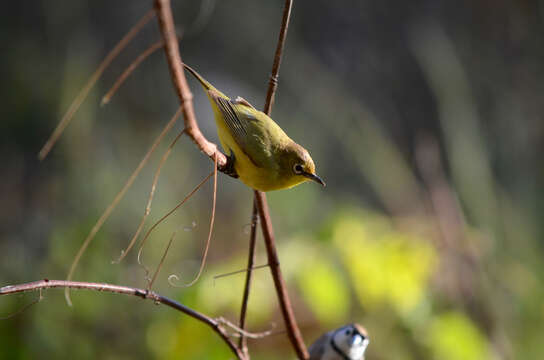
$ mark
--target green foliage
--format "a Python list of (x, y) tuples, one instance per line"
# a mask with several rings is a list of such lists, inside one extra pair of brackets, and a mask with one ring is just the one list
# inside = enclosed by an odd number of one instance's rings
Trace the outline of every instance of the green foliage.
[(336, 265), (334, 261), (333, 253), (325, 246), (306, 241), (300, 238), (294, 238), (286, 250), (299, 254), (295, 276), (298, 287), (307, 305), (319, 321), (325, 325), (332, 327), (336, 324), (339, 318), (345, 318), (348, 316), (351, 303), (349, 287), (344, 275)]
[(369, 213), (354, 212), (360, 215), (354, 217), (353, 212), (341, 215), (334, 226), (333, 239), (335, 245), (350, 276), (360, 303), (370, 311), (375, 307), (390, 304), (400, 315), (406, 315), (415, 309), (425, 296), (430, 276), (436, 268), (437, 256), (434, 250), (429, 243), (418, 238), (394, 229), (388, 220), (384, 217)]
[(451, 312), (438, 315), (432, 320), (430, 325), (427, 329), (426, 337), (434, 359), (447, 360), (455, 360), (459, 359), (470, 360), (482, 360), (491, 359), (486, 338), (478, 329), (471, 320), (467, 318), (464, 314), (456, 312)]

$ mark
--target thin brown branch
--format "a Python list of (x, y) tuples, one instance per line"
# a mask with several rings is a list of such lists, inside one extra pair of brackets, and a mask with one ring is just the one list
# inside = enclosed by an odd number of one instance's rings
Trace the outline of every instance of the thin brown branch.
[[(242, 269), (234, 271), (213, 276), (214, 283), (217, 279), (228, 277), (241, 273), (247, 273), (249, 269), (250, 268), (245, 268), (243, 269)], [(263, 264), (261, 265), (253, 266), (251, 269), (252, 270), (256, 270), (268, 267), (268, 264)]]
[(7, 320), (12, 318), (24, 312), (34, 305), (42, 301), (43, 299), (42, 289), (40, 289), (39, 297), (31, 302), (25, 305), (13, 313), (9, 314), (9, 315), (4, 317), (0, 317), (0, 320)]
[[(262, 192), (254, 190), (255, 200), (258, 206), (263, 234), (267, 251), (268, 260), (275, 286), (282, 314), (286, 325), (288, 336), (296, 352), (299, 359), (308, 359), (309, 355), (296, 321), (290, 300), (288, 296), (286, 285), (279, 264), (279, 259), (277, 253), (274, 236), (267, 203), (266, 195)], [(274, 58), (273, 66), (270, 78), (264, 110), (266, 114), (270, 115), (278, 83), (279, 73), (291, 12), (293, 0), (286, 0), (284, 7), (280, 32)]]
[(45, 158), (70, 122), (92, 88), (105, 70), (109, 65), (130, 42), (147, 23), (155, 16), (155, 12), (153, 10), (149, 10), (129, 31), (106, 56), (70, 105), (67, 111), (55, 129), (50, 137), (40, 151), (37, 157), (41, 160), (45, 159)]
[[(162, 140), (174, 125), (181, 112), (181, 108), (179, 108), (175, 115), (170, 120), (153, 143), (125, 184), (95, 224), (87, 236), (75, 257), (71, 265), (67, 278), (68, 281), (72, 279), (74, 273), (80, 259), (95, 236), (105, 222), (122, 199), (135, 180), (138, 175), (145, 165), (156, 148), (161, 142)], [(66, 287), (65, 292), (65, 297), (68, 304), (72, 305), (70, 297), (69, 287)]]
[[(254, 198), (251, 220), (251, 227), (249, 249), (247, 269), (245, 284), (240, 315), (239, 327), (243, 330), (245, 327), (245, 323), (250, 291), (251, 288), (252, 272), (254, 266), (255, 258), (256, 239), (258, 219), (258, 210)], [(247, 339), (242, 332), (238, 344), (238, 346), (249, 359), (249, 354), (247, 346)]]
[(309, 355), (303, 341), (301, 333), (296, 322), (292, 306), (287, 291), (286, 284), (281, 271), (279, 259), (276, 248), (274, 235), (269, 213), (266, 197), (264, 193), (259, 191), (255, 191), (255, 197), (257, 202), (263, 235), (267, 251), (268, 263), (270, 267), (280, 306), (281, 311), (286, 325), (288, 336), (296, 352), (299, 359), (308, 359)]
[(267, 115), (271, 114), (272, 107), (274, 103), (275, 94), (278, 85), (279, 71), (281, 63), (283, 52), (285, 42), (292, 8), (293, 0), (286, 0), (283, 11), (282, 22), (273, 64), (272, 71), (270, 76), (269, 83), (264, 110)]
[(156, 51), (164, 46), (164, 41), (161, 40), (153, 44), (138, 56), (123, 72), (116, 80), (110, 89), (103, 97), (100, 105), (103, 106), (109, 103), (111, 99), (118, 89), (131, 74), (145, 59)]
[(156, 227), (172, 214), (187, 201), (206, 183), (215, 172), (215, 170), (207, 175), (187, 196), (172, 209), (168, 212), (151, 226), (142, 240), (139, 247), (137, 258), (139, 264), (143, 266), (147, 273), (147, 268), (143, 264), (141, 260), (141, 256), (145, 245), (150, 235)]
[(170, 4), (170, 0), (155, 0), (155, 7), (159, 23), (159, 27), (165, 44), (165, 51), (174, 86), (182, 107), (187, 135), (193, 140), (200, 150), (212, 159), (216, 156), (218, 165), (220, 169), (224, 168), (227, 162), (226, 156), (218, 150), (217, 145), (208, 141), (201, 132), (198, 126), (195, 115), (192, 101), (193, 97), (184, 74), (174, 23), (172, 12)]
[(183, 287), (189, 287), (195, 284), (199, 279), (202, 273), (205, 266), (210, 244), (214, 226), (215, 214), (216, 206), (217, 184), (217, 157), (218, 156), (214, 155), (214, 166), (213, 175), (214, 173), (213, 193), (212, 210), (211, 215), (208, 235), (200, 267), (198, 272), (194, 279), (190, 282)]
[(162, 304), (177, 310), (206, 324), (222, 338), (238, 359), (242, 360), (246, 359), (243, 354), (228, 336), (226, 330), (222, 327), (220, 322), (186, 306), (166, 297), (160, 295), (152, 291), (131, 287), (102, 283), (81, 282), (61, 280), (51, 280), (45, 279), (43, 280), (21, 284), (5, 286), (0, 289), (0, 296), (43, 289), (56, 288), (67, 288), (84, 289), (102, 292), (108, 292), (135, 296), (152, 301), (157, 304)]
[(177, 234), (177, 230), (173, 232), (173, 233), (162, 256), (160, 261), (152, 277), (149, 281), (147, 288), (150, 291), (164, 263), (172, 243), (174, 240)]
[(161, 171), (162, 167), (168, 158), (173, 148), (182, 135), (186, 132), (183, 129), (176, 137), (169, 146), (163, 155), (160, 161), (156, 171), (154, 175), (150, 192), (144, 213), (135, 233), (129, 243), (126, 249), (122, 250), (120, 257), (113, 263), (120, 263), (132, 248), (136, 241), (150, 212), (153, 199), (156, 188)]
[[(258, 333), (254, 333), (246, 331), (244, 329), (237, 326), (233, 323), (227, 319), (222, 317), (219, 317), (215, 319), (220, 323), (225, 325), (229, 327), (235, 331), (235, 334), (232, 334), (232, 336), (238, 336), (242, 337), (242, 336), (253, 339), (258, 339), (263, 338), (272, 334), (273, 334), (273, 330), (269, 330), (262, 332)], [(249, 355), (245, 354), (248, 359), (249, 359)]]

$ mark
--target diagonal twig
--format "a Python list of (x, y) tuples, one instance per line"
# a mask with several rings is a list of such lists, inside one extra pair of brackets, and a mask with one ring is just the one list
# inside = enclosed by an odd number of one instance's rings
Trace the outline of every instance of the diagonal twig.
[[(255, 190), (254, 193), (256, 202), (258, 206), (261, 225), (267, 251), (268, 261), (274, 282), (281, 310), (286, 326), (288, 336), (296, 352), (299, 359), (308, 359), (309, 355), (297, 324), (287, 291), (286, 285), (279, 264), (279, 259), (277, 253), (274, 236), (265, 193)], [(278, 82), (279, 71), (290, 18), (293, 0), (286, 0), (284, 7), (280, 32), (275, 54), (272, 71), (270, 76), (264, 112), (270, 115)]]
[(145, 206), (144, 214), (141, 219), (136, 231), (129, 243), (125, 249), (121, 251), (121, 254), (118, 259), (114, 260), (113, 263), (119, 263), (125, 258), (128, 253), (132, 248), (136, 242), (148, 216), (149, 216), (151, 210), (151, 206), (154, 196), (156, 189), (157, 184), (159, 179), (162, 167), (165, 163), (169, 156), (173, 148), (182, 135), (186, 132), (183, 129), (176, 137), (172, 142), (164, 153), (155, 172), (152, 183), (146, 207)]
[[(254, 333), (246, 331), (243, 329), (237, 326), (233, 323), (227, 319), (223, 317), (219, 317), (215, 319), (218, 321), (218, 322), (227, 326), (234, 330), (236, 332), (231, 336), (238, 336), (242, 337), (243, 336), (248, 338), (257, 339), (263, 338), (265, 337), (273, 334), (273, 329), (258, 333)], [(247, 353), (246, 356), (248, 356)]]
[(155, 15), (154, 10), (149, 10), (129, 31), (106, 56), (70, 105), (67, 111), (39, 153), (38, 158), (43, 161), (50, 151), (72, 119), (87, 96), (89, 92), (109, 65), (130, 42), (138, 33)]
[[(251, 227), (249, 249), (246, 277), (240, 315), (239, 326), (242, 331), (245, 327), (245, 322), (250, 291), (251, 287), (252, 271), (254, 268), (255, 256), (256, 240), (258, 220), (258, 212), (257, 205), (254, 200), (251, 218)], [(249, 356), (247, 345), (247, 339), (241, 331), (241, 334), (238, 345), (245, 355)]]
[(192, 190), (186, 197), (173, 208), (164, 215), (158, 220), (149, 228), (141, 242), (139, 247), (137, 257), (138, 263), (145, 268), (147, 274), (148, 270), (142, 261), (142, 255), (143, 249), (149, 237), (155, 228), (163, 222), (167, 218), (183, 205), (187, 201), (211, 178), (215, 171), (212, 171), (194, 188)]
[(149, 47), (136, 58), (123, 72), (116, 80), (110, 89), (103, 97), (100, 104), (102, 106), (108, 104), (113, 96), (119, 88), (138, 66), (148, 57), (156, 51), (164, 46), (164, 42), (161, 40), (156, 42)]
[(201, 132), (197, 123), (192, 100), (193, 96), (186, 80), (182, 65), (177, 36), (175, 30), (174, 22), (170, 4), (170, 0), (154, 0), (155, 7), (159, 23), (159, 27), (165, 44), (164, 48), (166, 55), (174, 87), (179, 98), (183, 113), (187, 135), (190, 137), (200, 150), (213, 160), (217, 155), (217, 163), (220, 170), (225, 167), (227, 160), (226, 156), (218, 150), (217, 145), (208, 141)]
[(44, 289), (53, 288), (68, 288), (83, 289), (136, 296), (141, 298), (150, 300), (157, 304), (162, 304), (172, 308), (196, 319), (206, 324), (222, 338), (239, 360), (244, 360), (245, 358), (243, 354), (228, 336), (227, 332), (223, 327), (220, 321), (211, 318), (180, 303), (151, 291), (142, 289), (105, 283), (80, 282), (76, 281), (58, 280), (51, 280), (45, 279), (33, 282), (14, 285), (6, 286), (0, 288), (0, 296)]
[(213, 191), (212, 210), (210, 220), (208, 235), (203, 254), (201, 263), (197, 274), (193, 280), (182, 286), (185, 287), (189, 287), (195, 284), (199, 279), (204, 269), (210, 245), (212, 235), (214, 226), (215, 214), (216, 206), (217, 184), (217, 157), (218, 156), (214, 155), (214, 167), (213, 174), (214, 176)]
[[(99, 218), (82, 244), (72, 263), (67, 276), (67, 280), (71, 280), (82, 256), (93, 239), (102, 226), (122, 199), (135, 180), (138, 175), (145, 165), (154, 151), (173, 126), (179, 117), (181, 108), (180, 108), (163, 129), (142, 159), (137, 167), (126, 182), (122, 189), (118, 193), (114, 199)], [(72, 303), (70, 297), (69, 287), (65, 287), (65, 297), (67, 302), (71, 307)]]

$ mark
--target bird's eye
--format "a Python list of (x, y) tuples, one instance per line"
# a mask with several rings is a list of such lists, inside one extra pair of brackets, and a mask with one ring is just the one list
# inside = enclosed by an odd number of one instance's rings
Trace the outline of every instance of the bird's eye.
[(345, 334), (349, 336), (351, 334), (351, 330), (349, 329), (348, 328), (345, 332)]
[(295, 174), (301, 174), (303, 172), (303, 168), (301, 164), (295, 164), (293, 168)]

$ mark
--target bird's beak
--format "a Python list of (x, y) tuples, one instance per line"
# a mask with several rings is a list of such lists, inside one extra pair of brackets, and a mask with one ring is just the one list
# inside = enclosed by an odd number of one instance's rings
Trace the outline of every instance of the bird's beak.
[(318, 176), (315, 174), (304, 172), (303, 171), (302, 176), (306, 177), (311, 180), (319, 184), (320, 184), (325, 187), (326, 185), (324, 181)]

